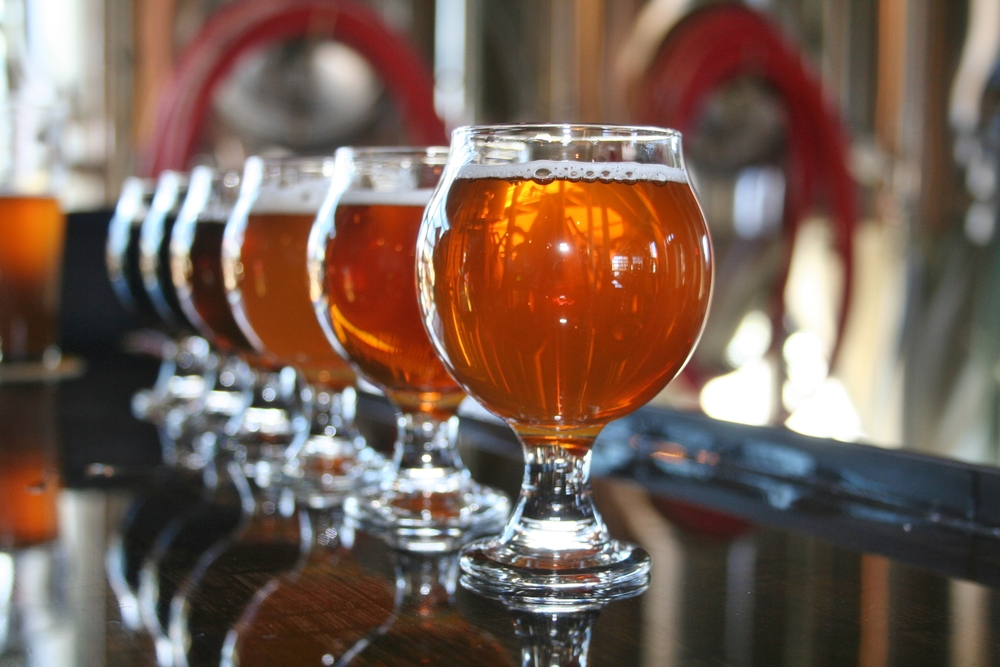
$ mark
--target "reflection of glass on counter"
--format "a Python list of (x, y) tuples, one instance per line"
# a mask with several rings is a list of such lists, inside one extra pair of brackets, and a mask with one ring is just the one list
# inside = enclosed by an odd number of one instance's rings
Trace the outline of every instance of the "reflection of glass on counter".
[(265, 486), (263, 480), (245, 478), (236, 462), (229, 462), (228, 472), (239, 491), (245, 513), (238, 529), (234, 534), (202, 555), (196, 566), (170, 602), (169, 635), (175, 667), (218, 664), (226, 635), (256, 593), (277, 575), (294, 567), (301, 561), (309, 539), (308, 521), (303, 511), (297, 511), (291, 489), (281, 483)]
[(555, 613), (541, 609), (535, 610), (524, 609), (513, 611), (515, 627), (522, 651), (522, 665), (529, 667), (549, 667), (556, 664), (562, 667), (586, 667), (593, 625), (596, 621), (601, 608), (569, 612)]
[(226, 470), (227, 459), (221, 453), (204, 471), (205, 491), (199, 503), (188, 511), (175, 519), (157, 536), (156, 542), (144, 561), (138, 576), (138, 590), (139, 610), (144, 625), (156, 642), (159, 650), (169, 655), (170, 651), (167, 631), (170, 601), (198, 562), (199, 557), (238, 528), (244, 509), (240, 494)]
[(117, 597), (123, 621), (127, 628), (134, 631), (141, 629), (137, 597), (140, 570), (144, 561), (152, 551), (160, 535), (173, 523), (189, 513), (202, 500), (211, 495), (212, 490), (204, 484), (202, 474), (180, 467), (165, 470), (162, 478), (155, 480), (153, 488), (148, 492), (137, 496), (129, 506), (118, 532), (110, 538), (106, 561), (106, 568), (109, 584)]
[(33, 382), (0, 386), (0, 665), (69, 665), (65, 653), (67, 647), (64, 551), (56, 540), (59, 533), (59, 499), (62, 491), (57, 454), (56, 405), (57, 389), (52, 383)]
[(0, 487), (0, 548), (19, 548), (54, 540), (58, 532), (57, 501), (61, 487), (57, 458), (56, 400), (57, 390), (53, 385), (41, 383), (23, 383), (0, 386)]
[(470, 623), (455, 605), (455, 591), (458, 574), (458, 554), (428, 554), (394, 551), (397, 575), (396, 608), (392, 616), (377, 630), (354, 646), (335, 664), (345, 667), (396, 665), (438, 665), (445, 667), (466, 664), (484, 667), (495, 665), (510, 666), (514, 664), (504, 647), (490, 634)]
[(79, 641), (71, 624), (72, 611), (68, 597), (67, 554), (63, 544), (50, 543), (20, 550), (10, 554), (0, 552), (0, 666), (59, 667), (74, 665), (72, 657)]
[(393, 611), (393, 591), (390, 583), (365, 571), (361, 564), (362, 556), (352, 557), (353, 534), (343, 528), (340, 508), (310, 509), (312, 541), (304, 568), (276, 578), (259, 592), (227, 637), (223, 652), (223, 667), (249, 667), (288, 664), (317, 666), (332, 664), (368, 633), (383, 624)]

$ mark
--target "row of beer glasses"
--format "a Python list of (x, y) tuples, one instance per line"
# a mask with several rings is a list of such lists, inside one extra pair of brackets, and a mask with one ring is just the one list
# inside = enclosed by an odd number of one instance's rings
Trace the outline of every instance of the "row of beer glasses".
[[(335, 158), (249, 159), (223, 233), (216, 219), (206, 257), (217, 251), (230, 313), (244, 339), (242, 357), (277, 368), (290, 364), (305, 373), (312, 396), (327, 395), (327, 403), (353, 404), (353, 369), (382, 390), (398, 409), (399, 434), (392, 464), (374, 485), (356, 485), (344, 508), (352, 519), (405, 550), (448, 551), (477, 535), (491, 536), (464, 547), (461, 563), (467, 587), (513, 603), (576, 606), (633, 594), (646, 585), (650, 559), (640, 547), (612, 540), (591, 499), (590, 448), (604, 424), (643, 405), (682, 369), (700, 336), (710, 298), (713, 264), (707, 228), (686, 176), (678, 133), (652, 128), (546, 125), (461, 128), (454, 133), (451, 148), (340, 149)], [(507, 524), (508, 502), (502, 494), (476, 484), (460, 461), (455, 441), (458, 404), (467, 393), (510, 424), (525, 447), (526, 471), (520, 498)], [(335, 459), (326, 477), (342, 479), (346, 470), (365, 468), (357, 439), (338, 437), (326, 444), (314, 418), (311, 438), (281, 442), (292, 470)], [(211, 341), (221, 344), (208, 308), (196, 308), (198, 261), (203, 216), (201, 224), (173, 248), (179, 294), (188, 294)], [(191, 176), (221, 184), (225, 176)]]
[(187, 193), (188, 180), (185, 174), (166, 172), (157, 180), (130, 178), (126, 180), (109, 228), (106, 252), (108, 274), (115, 292), (123, 304), (136, 315), (144, 326), (157, 329), (168, 337), (164, 340), (153, 338), (151, 343), (163, 360), (156, 383), (151, 389), (138, 392), (133, 399), (133, 413), (162, 427), (165, 460), (178, 465), (198, 467), (197, 457), (174, 447), (173, 442), (184, 439), (180, 431), (190, 415), (200, 411), (207, 384), (213, 377), (216, 359), (203, 338), (192, 335), (192, 327), (178, 302), (170, 274), (169, 243), (171, 232)]

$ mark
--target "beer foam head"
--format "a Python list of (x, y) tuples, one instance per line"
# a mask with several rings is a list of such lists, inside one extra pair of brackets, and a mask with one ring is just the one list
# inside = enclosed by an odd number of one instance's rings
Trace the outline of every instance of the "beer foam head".
[(399, 191), (370, 189), (362, 190), (346, 190), (338, 200), (338, 205), (370, 206), (374, 205), (387, 206), (414, 206), (425, 207), (433, 194), (433, 189), (425, 188)]
[(614, 182), (628, 183), (643, 182), (664, 183), (669, 182), (688, 183), (687, 174), (683, 169), (662, 165), (631, 162), (584, 162), (539, 160), (530, 162), (494, 165), (471, 164), (465, 165), (459, 169), (458, 178), (476, 179), (487, 178), (507, 180), (535, 180), (543, 183), (558, 179), (562, 180), (609, 183)]
[(270, 183), (261, 187), (257, 197), (252, 206), (251, 212), (257, 214), (275, 213), (294, 214), (307, 214), (314, 215), (318, 213), (331, 186), (331, 181), (326, 178), (316, 178), (290, 184), (282, 184)]

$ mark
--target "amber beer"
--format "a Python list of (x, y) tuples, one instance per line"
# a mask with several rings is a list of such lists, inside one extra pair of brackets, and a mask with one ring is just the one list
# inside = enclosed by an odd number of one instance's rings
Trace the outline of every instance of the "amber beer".
[(712, 277), (708, 233), (696, 199), (681, 169), (631, 163), (536, 162), (498, 166), (468, 165), (461, 169), (448, 194), (444, 209), (451, 225), (434, 250), (433, 265), (437, 277), (433, 294), (449, 360), (467, 390), (502, 417), (547, 431), (603, 424), (636, 409), (660, 391), (682, 368), (698, 339), (707, 309)]
[(0, 469), (0, 547), (25, 547), (55, 539), (58, 531), (57, 501), (61, 486), (58, 469), (54, 462), (34, 446), (6, 452), (7, 446), (0, 446), (0, 450), (4, 455), (4, 462)]
[(60, 272), (65, 231), (64, 218), (56, 200), (52, 197), (0, 195), (0, 362), (39, 361), (47, 348), (56, 343)]
[(423, 212), (432, 190), (384, 192), (366, 190), (345, 192), (339, 201), (335, 213), (335, 232), (327, 247), (326, 280), (333, 330), (343, 348), (368, 379), (380, 385), (405, 410), (411, 407), (457, 405), (465, 394), (439, 360), (423, 326), (417, 304), (415, 282), (415, 250)]
[(240, 311), (266, 354), (285, 364), (295, 365), (303, 371), (310, 382), (319, 382), (330, 387), (347, 386), (354, 381), (353, 371), (328, 343), (318, 321), (311, 301), (307, 269), (307, 244), (316, 213), (298, 211), (292, 206), (280, 209), (262, 201), (250, 212), (245, 228), (236, 275)]
[(57, 401), (55, 386), (49, 383), (34, 382), (12, 385), (0, 385), (0, 550), (30, 546), (55, 539), (58, 531), (58, 517), (57, 504), (62, 485), (60, 479), (57, 452), (58, 442), (56, 425)]

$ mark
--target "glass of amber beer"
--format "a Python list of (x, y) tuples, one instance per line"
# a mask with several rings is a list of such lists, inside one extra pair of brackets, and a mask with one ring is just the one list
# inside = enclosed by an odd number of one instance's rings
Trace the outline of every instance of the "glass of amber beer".
[(334, 181), (310, 238), (310, 276), (316, 312), (331, 344), (369, 381), (381, 388), (397, 409), (398, 432), (392, 466), (379, 485), (358, 490), (344, 506), (349, 515), (368, 530), (378, 533), (399, 549), (434, 551), (452, 550), (471, 535), (491, 534), (501, 528), (510, 506), (504, 494), (474, 483), (458, 455), (456, 411), (465, 394), (439, 360), (424, 329), (417, 304), (415, 274), (416, 239), (425, 206), (439, 180), (447, 159), (447, 148), (386, 148), (342, 148), (337, 151)]
[(0, 381), (16, 376), (25, 379), (55, 374), (62, 358), (57, 344), (57, 320), (65, 227), (65, 221), (57, 197), (59, 166), (57, 155), (58, 114), (53, 108), (16, 102), (0, 103)]
[(519, 501), (501, 535), (465, 546), (461, 561), (467, 588), (526, 604), (569, 605), (636, 594), (648, 581), (649, 557), (641, 548), (611, 538), (591, 499), (590, 466), (592, 444), (604, 425), (637, 409), (661, 390), (686, 364), (701, 334), (709, 305), (713, 275), (712, 248), (704, 217), (686, 175), (678, 132), (655, 128), (579, 125), (528, 125), (460, 128), (454, 132), (448, 166), (424, 216), (417, 249), (418, 294), (425, 325), (443, 361), (464, 390), (512, 426), (523, 445), (527, 467)]
[(329, 345), (313, 309), (307, 267), (307, 246), (312, 226), (330, 186), (333, 173), (333, 157), (264, 158), (251, 157), (245, 163), (240, 195), (223, 234), (222, 263), (226, 290), (238, 326), (258, 354), (258, 361), (269, 365), (300, 369), (308, 385), (304, 391), (313, 418), (300, 431), (290, 423), (282, 455), (296, 463), (291, 471), (302, 471), (302, 466), (319, 465), (325, 469), (309, 471), (311, 476), (328, 479), (334, 486), (351, 487), (377, 458), (351, 425), (356, 400), (354, 371)]

